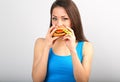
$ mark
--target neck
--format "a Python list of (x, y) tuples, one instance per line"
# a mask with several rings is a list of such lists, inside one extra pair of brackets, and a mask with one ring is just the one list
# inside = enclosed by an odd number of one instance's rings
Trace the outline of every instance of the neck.
[(60, 39), (57, 39), (52, 47), (54, 52), (55, 53), (65, 55), (67, 54), (67, 56), (70, 52), (66, 45), (64, 40), (61, 39), (63, 38), (58, 38)]

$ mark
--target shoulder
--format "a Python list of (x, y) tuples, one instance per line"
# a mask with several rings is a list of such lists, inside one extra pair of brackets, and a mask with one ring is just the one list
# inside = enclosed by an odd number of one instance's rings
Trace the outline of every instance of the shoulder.
[(43, 50), (44, 44), (44, 40), (46, 39), (42, 38), (37, 38), (34, 45), (34, 57), (35, 61), (40, 55), (41, 57), (41, 53)]
[(35, 47), (41, 47), (39, 46), (43, 47), (45, 39), (46, 38), (37, 38), (35, 42)]
[(85, 40), (84, 45), (83, 47), (88, 48), (92, 48), (93, 46), (91, 42), (86, 42)]
[(83, 55), (88, 55), (86, 54), (93, 55), (93, 46), (91, 42), (87, 42), (85, 41), (83, 45)]
[(35, 43), (40, 44), (38, 43), (43, 43), (45, 39), (46, 38), (37, 38), (35, 42)]

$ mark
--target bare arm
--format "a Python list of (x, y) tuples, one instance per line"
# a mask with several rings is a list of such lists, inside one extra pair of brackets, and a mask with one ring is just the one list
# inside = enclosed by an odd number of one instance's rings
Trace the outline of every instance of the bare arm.
[(37, 39), (36, 44), (35, 42), (34, 53), (34, 59), (32, 73), (33, 81), (36, 82), (43, 82), (45, 78), (47, 69), (48, 56), (49, 52), (49, 47), (45, 46), (44, 45), (44, 40), (42, 39)]
[(41, 39), (41, 38), (36, 40), (34, 50), (34, 59), (33, 63), (32, 76), (34, 82), (43, 82), (45, 79), (47, 71), (47, 65), (48, 61), (49, 51), (52, 46), (54, 42), (58, 37), (52, 37), (52, 36), (55, 31), (56, 30), (54, 26), (50, 27), (52, 28), (49, 28), (48, 32), (45, 38), (46, 39)]
[(85, 42), (83, 49), (83, 62), (81, 63), (76, 52), (76, 50), (73, 50), (72, 53), (72, 58), (73, 64), (74, 74), (76, 81), (77, 82), (88, 82), (89, 79), (91, 66), (93, 54), (93, 49), (91, 44), (87, 42)]
[(73, 66), (74, 76), (76, 80), (76, 82), (87, 82), (89, 79), (91, 66), (93, 54), (93, 49), (92, 44), (88, 42), (84, 42), (83, 49), (83, 54), (82, 52), (83, 56), (83, 60), (82, 63), (81, 63), (77, 54), (76, 47), (75, 46), (76, 38), (74, 32), (71, 28), (67, 27), (71, 32), (72, 33), (63, 37), (63, 40), (65, 40), (66, 44), (70, 51), (72, 56), (72, 60)]

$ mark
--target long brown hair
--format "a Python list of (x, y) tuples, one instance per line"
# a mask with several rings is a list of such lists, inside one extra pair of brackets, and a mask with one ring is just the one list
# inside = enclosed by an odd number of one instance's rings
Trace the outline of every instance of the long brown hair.
[(82, 24), (80, 15), (77, 7), (73, 1), (71, 0), (57, 0), (52, 4), (50, 12), (51, 17), (50, 22), (50, 28), (52, 25), (52, 12), (55, 7), (63, 7), (66, 11), (70, 19), (72, 24), (70, 25), (72, 25), (71, 29), (72, 28), (75, 34), (77, 42), (78, 41), (89, 41), (85, 38), (84, 34)]

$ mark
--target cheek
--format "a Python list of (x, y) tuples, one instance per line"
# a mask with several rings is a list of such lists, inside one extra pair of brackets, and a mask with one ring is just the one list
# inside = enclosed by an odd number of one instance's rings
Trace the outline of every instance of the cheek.
[(71, 22), (70, 21), (66, 23), (66, 26), (71, 27)]
[(71, 23), (69, 23), (69, 27), (71, 27)]
[(57, 23), (57, 21), (52, 21), (52, 25), (56, 25)]

